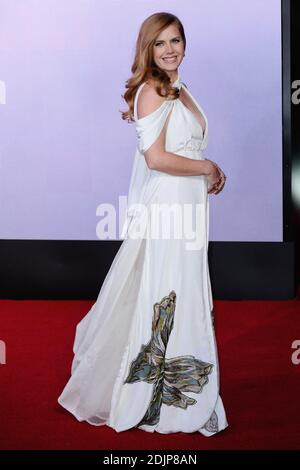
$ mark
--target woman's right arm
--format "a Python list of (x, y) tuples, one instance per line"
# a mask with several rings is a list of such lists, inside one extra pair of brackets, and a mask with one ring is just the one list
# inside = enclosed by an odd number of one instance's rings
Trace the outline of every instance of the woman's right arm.
[[(196, 160), (191, 158), (179, 156), (174, 153), (165, 151), (165, 141), (167, 125), (172, 111), (171, 111), (168, 116), (160, 134), (153, 144), (143, 153), (148, 167), (154, 170), (164, 172), (172, 175), (183, 176), (193, 176), (204, 175), (208, 176), (215, 172), (216, 181), (219, 177), (219, 172), (210, 160)], [(145, 84), (140, 93), (137, 105), (138, 120), (155, 111), (162, 103), (165, 99), (157, 94), (154, 88), (146, 84)]]
[(213, 169), (215, 168), (209, 160), (197, 160), (186, 157), (179, 156), (171, 152), (168, 152), (160, 148), (156, 149), (155, 150), (156, 144), (154, 143), (151, 148), (144, 153), (148, 168), (174, 175), (181, 176), (197, 176), (202, 175), (209, 176)]

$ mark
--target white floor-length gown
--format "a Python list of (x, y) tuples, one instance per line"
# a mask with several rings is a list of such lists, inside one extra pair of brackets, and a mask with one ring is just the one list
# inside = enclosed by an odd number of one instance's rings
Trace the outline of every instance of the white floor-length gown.
[[(213, 305), (207, 255), (209, 226), (209, 211), (208, 182), (205, 176), (176, 176), (149, 169), (143, 154), (158, 137), (170, 112), (171, 113), (166, 132), (166, 150), (188, 158), (203, 159), (202, 151), (207, 147), (208, 125), (206, 115), (178, 76), (173, 86), (184, 88), (195, 104), (205, 123), (204, 129), (193, 112), (186, 107), (180, 99), (166, 100), (153, 112), (142, 118), (137, 119), (137, 100), (144, 83), (138, 88), (134, 103), (134, 113), (137, 136), (137, 145), (128, 195), (127, 232), (141, 226), (141, 214), (133, 204), (141, 203), (149, 209), (150, 204), (198, 207), (197, 243), (186, 237), (126, 237), (115, 257), (95, 302), (88, 313), (77, 325), (73, 350), (74, 354), (70, 378), (58, 399), (59, 403), (79, 420), (98, 426), (106, 424), (119, 432), (135, 427), (151, 432), (167, 433), (180, 432), (190, 433), (197, 431), (206, 436), (210, 436), (226, 428), (228, 424), (219, 391), (219, 366), (213, 322)], [(177, 211), (173, 219), (176, 229), (183, 227), (183, 219)], [(149, 210), (146, 228), (157, 224), (157, 219)]]

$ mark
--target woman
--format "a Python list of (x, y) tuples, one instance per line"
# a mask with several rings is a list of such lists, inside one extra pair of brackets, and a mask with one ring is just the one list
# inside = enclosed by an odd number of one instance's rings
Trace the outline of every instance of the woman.
[[(178, 68), (183, 59), (186, 43), (183, 26), (177, 17), (168, 13), (155, 13), (142, 23), (137, 42), (135, 59), (124, 97), (130, 109), (121, 117), (135, 122), (138, 141), (130, 184), (127, 217), (125, 222), (126, 236), (111, 266), (94, 305), (77, 326), (71, 377), (57, 401), (80, 421), (84, 420), (94, 425), (107, 425), (119, 432), (135, 427), (146, 431), (163, 433), (184, 432), (199, 432), (208, 437), (226, 428), (228, 424), (219, 391), (218, 359), (213, 324), (213, 307), (207, 255), (209, 220), (208, 193), (218, 194), (224, 186), (226, 176), (215, 163), (203, 157), (202, 151), (207, 145), (208, 123), (204, 113), (180, 78)], [(196, 212), (196, 230), (191, 230), (192, 212)], [(166, 214), (172, 218), (172, 230)], [(164, 208), (162, 219), (157, 217)], [(168, 214), (165, 207), (173, 209)]]

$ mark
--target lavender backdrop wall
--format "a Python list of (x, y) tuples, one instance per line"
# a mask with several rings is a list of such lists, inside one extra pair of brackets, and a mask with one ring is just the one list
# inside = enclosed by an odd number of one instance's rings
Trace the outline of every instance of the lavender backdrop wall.
[(184, 25), (187, 39), (186, 55), (180, 67), (180, 75), (203, 108), (209, 120), (209, 143), (204, 155), (219, 164), (227, 176), (226, 188), (218, 195), (210, 195), (210, 241), (282, 241), (282, 120), (281, 97), (281, 0), (252, 0), (248, 2), (237, 0), (191, 0), (187, 1), (139, 0), (42, 0), (0, 0), (0, 239), (96, 239), (97, 206), (103, 202), (114, 204), (118, 212), (118, 196), (127, 194), (136, 141), (134, 125), (122, 120), (120, 110), (127, 109), (122, 98), (126, 79), (130, 76), (136, 38), (141, 22), (149, 15), (158, 11), (168, 11), (178, 15)]

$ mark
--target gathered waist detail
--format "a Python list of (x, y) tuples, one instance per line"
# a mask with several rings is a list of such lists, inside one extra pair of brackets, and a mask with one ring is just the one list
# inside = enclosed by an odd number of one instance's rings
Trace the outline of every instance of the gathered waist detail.
[(182, 142), (178, 145), (178, 150), (186, 150), (201, 151), (202, 149), (203, 140), (193, 137), (191, 137), (191, 138)]

